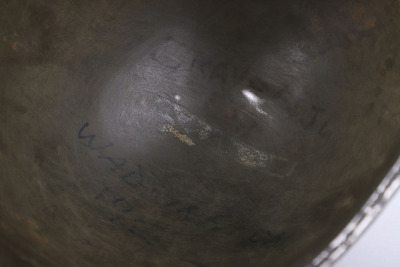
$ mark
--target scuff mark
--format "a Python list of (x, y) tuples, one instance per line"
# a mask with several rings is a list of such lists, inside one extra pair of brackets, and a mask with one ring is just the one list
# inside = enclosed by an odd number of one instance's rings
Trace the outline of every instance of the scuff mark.
[[(194, 140), (201, 141), (211, 137), (218, 138), (226, 140), (225, 148), (218, 148), (227, 151), (231, 150), (228, 148), (234, 146), (233, 157), (244, 166), (251, 168), (256, 168), (264, 171), (274, 176), (281, 177), (285, 177), (291, 175), (297, 164), (296, 162), (288, 159), (282, 158), (276, 155), (269, 154), (247, 145), (241, 143), (232, 138), (225, 139), (223, 133), (210, 125), (179, 104), (176, 103), (167, 96), (158, 95), (156, 102), (160, 108), (159, 115), (168, 123), (162, 126), (161, 131), (171, 133), (182, 142), (190, 146), (195, 146)], [(255, 107), (257, 111), (266, 116), (270, 116), (261, 109), (260, 105), (263, 100), (259, 98), (249, 90), (243, 90), (243, 94), (251, 104)], [(159, 105), (166, 104), (163, 106)]]
[(269, 155), (260, 151), (253, 149), (251, 149), (241, 144), (237, 143), (234, 145), (236, 145), (238, 152), (238, 156), (242, 164), (249, 167), (266, 167), (266, 162), (270, 159)]
[(165, 132), (169, 132), (173, 134), (174, 136), (184, 143), (190, 146), (194, 146), (196, 144), (192, 141), (191, 137), (190, 139), (187, 135), (181, 133), (171, 125), (169, 124), (167, 124), (162, 127), (161, 131)]
[(204, 140), (208, 138), (213, 134), (220, 134), (220, 132), (205, 122), (189, 111), (185, 108), (166, 97), (159, 95), (157, 96), (159, 97), (156, 101), (156, 103), (162, 103), (166, 104), (171, 108), (172, 108), (168, 115), (165, 111), (163, 113), (159, 113), (167, 122), (175, 127), (179, 127), (187, 134), (195, 134), (197, 139)]
[(269, 154), (266, 153), (237, 142), (233, 142), (237, 150), (237, 155), (240, 162), (242, 165), (253, 168), (265, 168), (272, 175), (280, 177), (290, 176), (297, 164), (296, 162)]
[(208, 138), (209, 135), (213, 132), (213, 128), (209, 125), (203, 122), (204, 121), (199, 121), (199, 122), (201, 125), (202, 126), (199, 134), (200, 139), (204, 139)]

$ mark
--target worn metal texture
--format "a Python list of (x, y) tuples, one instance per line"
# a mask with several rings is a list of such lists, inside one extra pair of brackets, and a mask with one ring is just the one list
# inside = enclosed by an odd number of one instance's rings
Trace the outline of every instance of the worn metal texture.
[(14, 266), (301, 266), (309, 265), (360, 209), (391, 167), (399, 153), (400, 137), (400, 81), (399, 48), (400, 2), (396, 0), (333, 1), (221, 1), (172, 0), (164, 1), (115, 0), (37, 1), (0, 1), (0, 247), (0, 264)]

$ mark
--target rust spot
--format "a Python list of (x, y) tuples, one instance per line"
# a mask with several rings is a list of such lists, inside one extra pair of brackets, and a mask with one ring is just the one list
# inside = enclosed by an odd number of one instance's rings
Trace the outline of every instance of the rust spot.
[(348, 37), (351, 42), (354, 42), (355, 40), (355, 35), (353, 33), (349, 33), (351, 34), (348, 34)]
[(365, 7), (361, 7), (357, 8), (355, 12), (353, 17), (358, 20), (361, 19), (361, 18), (363, 15), (365, 11)]
[(28, 220), (27, 218), (27, 224), (30, 228), (34, 229), (38, 229), (39, 227), (36, 222), (35, 220), (29, 218)]
[(376, 26), (376, 17), (371, 16), (365, 17), (364, 15), (364, 18), (357, 23), (357, 30), (362, 31), (370, 30)]
[(275, 155), (278, 157), (281, 157), (285, 155), (285, 150), (283, 149), (276, 149)]
[(365, 26), (364, 30), (365, 29), (370, 29), (374, 27), (375, 27), (376, 23), (376, 18), (370, 18), (366, 20), (364, 24)]
[(289, 148), (290, 152), (294, 153), (299, 151), (299, 150), (298, 146), (294, 145), (291, 145)]
[(16, 40), (12, 45), (12, 49), (17, 52), (19, 48), (18, 46), (18, 42)]
[(8, 227), (4, 222), (0, 222), (0, 227), (5, 230), (9, 229), (8, 228)]
[(4, 42), (7, 41), (7, 36), (3, 36), (3, 40)]
[(320, 17), (318, 15), (314, 15), (316, 16), (313, 16), (313, 32), (315, 33), (319, 31), (320, 29)]
[(21, 220), (21, 218), (19, 214), (15, 213), (14, 216), (16, 220)]
[(48, 239), (43, 237), (36, 232), (31, 232), (31, 236), (37, 241), (42, 244), (46, 244), (48, 243)]

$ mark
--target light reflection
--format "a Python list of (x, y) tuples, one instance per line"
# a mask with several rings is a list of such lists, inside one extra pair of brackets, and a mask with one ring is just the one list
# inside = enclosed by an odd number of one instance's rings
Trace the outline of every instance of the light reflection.
[(243, 88), (242, 93), (244, 96), (248, 101), (256, 110), (258, 112), (263, 115), (271, 118), (271, 116), (261, 108), (261, 104), (262, 104), (266, 101), (260, 98), (248, 89), (244, 89)]

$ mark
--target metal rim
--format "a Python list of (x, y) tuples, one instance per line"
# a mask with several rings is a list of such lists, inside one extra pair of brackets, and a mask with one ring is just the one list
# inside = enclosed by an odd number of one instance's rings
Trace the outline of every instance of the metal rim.
[(360, 210), (347, 225), (328, 246), (328, 247), (321, 252), (317, 257), (315, 257), (310, 266), (319, 266), (324, 267), (331, 266), (355, 243), (382, 211), (386, 205), (400, 186), (400, 157), (399, 157), (377, 188), (372, 194)]

